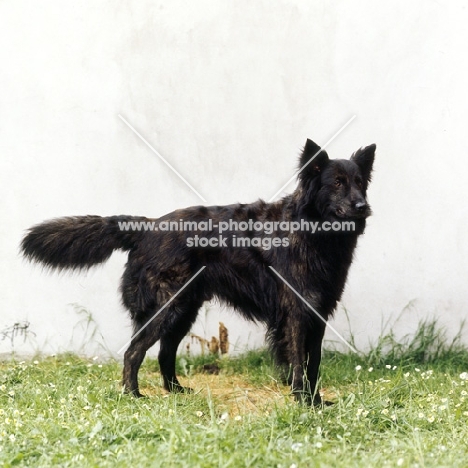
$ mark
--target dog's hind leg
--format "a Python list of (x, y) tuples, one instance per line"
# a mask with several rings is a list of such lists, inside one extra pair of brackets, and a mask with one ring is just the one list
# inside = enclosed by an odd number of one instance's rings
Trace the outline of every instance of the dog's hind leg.
[(288, 342), (284, 334), (284, 329), (276, 325), (269, 330), (268, 329), (267, 340), (275, 361), (281, 382), (285, 385), (292, 386), (292, 371), (288, 349)]
[(141, 331), (135, 326), (135, 336), (132, 338), (131, 343), (124, 355), (124, 359), (123, 378), (122, 382), (125, 392), (138, 397), (144, 396), (139, 392), (138, 379), (138, 372), (148, 349), (155, 344), (159, 337), (159, 332), (156, 328), (156, 324), (151, 323)]
[(164, 329), (161, 334), (160, 343), (160, 349), (158, 357), (161, 372), (163, 379), (165, 389), (171, 392), (191, 392), (190, 388), (183, 387), (177, 379), (175, 368), (176, 360), (176, 355), (179, 344), (191, 328), (197, 316), (199, 308), (201, 304), (196, 305), (192, 304), (189, 305), (185, 304), (182, 306), (175, 307), (169, 312), (171, 316), (170, 324), (164, 324)]

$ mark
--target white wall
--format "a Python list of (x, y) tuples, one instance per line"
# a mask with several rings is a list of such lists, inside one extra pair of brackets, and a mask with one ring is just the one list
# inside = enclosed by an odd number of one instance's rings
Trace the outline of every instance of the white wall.
[[(331, 157), (347, 157), (359, 146), (375, 142), (378, 146), (375, 175), (368, 195), (375, 213), (359, 246), (342, 303), (346, 309), (358, 344), (364, 346), (381, 332), (383, 321), (393, 321), (410, 301), (412, 305), (397, 325), (401, 333), (411, 332), (420, 318), (437, 316), (454, 334), (468, 307), (466, 292), (468, 253), (466, 186), (467, 63), (466, 54), (468, 12), (462, 0), (444, 4), (434, 2), (308, 1), (126, 1), (76, 2), (7, 0), (0, 3), (0, 111), (1, 263), (0, 330), (18, 321), (29, 321), (36, 335), (34, 347), (48, 353), (77, 348), (89, 353), (101, 352), (94, 344), (83, 347), (82, 319), (70, 304), (79, 304), (91, 313), (112, 354), (130, 337), (130, 325), (116, 292), (126, 256), (117, 252), (107, 265), (83, 275), (47, 274), (19, 259), (18, 245), (26, 227), (51, 217), (86, 214), (139, 214), (156, 217), (177, 208), (200, 203), (198, 198), (117, 118), (121, 112), (190, 182), (212, 204), (253, 201), (260, 197), (268, 199), (294, 172), (297, 154), (308, 136), (323, 145), (353, 114), (357, 118), (328, 148)], [(239, 348), (261, 343), (262, 331), (226, 313), (221, 315)], [(209, 337), (218, 329), (218, 313), (212, 310), (195, 331)], [(348, 326), (341, 307), (331, 324), (347, 336)], [(9, 352), (11, 347), (7, 340), (0, 341), (0, 351)], [(16, 349), (23, 351), (31, 349), (16, 339)], [(294, 190), (293, 182), (284, 192)]]

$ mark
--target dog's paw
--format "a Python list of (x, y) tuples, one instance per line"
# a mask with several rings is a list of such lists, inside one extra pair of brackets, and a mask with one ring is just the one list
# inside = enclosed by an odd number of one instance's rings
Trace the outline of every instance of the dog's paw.
[(293, 392), (296, 401), (304, 405), (308, 406), (321, 407), (330, 406), (334, 405), (334, 402), (327, 400), (323, 400), (319, 394), (313, 395), (311, 393), (304, 391), (297, 391), (297, 390)]
[(314, 399), (313, 405), (316, 407), (326, 407), (335, 405), (335, 402), (329, 401), (330, 400), (325, 400), (315, 401)]
[(171, 391), (174, 393), (182, 393), (189, 394), (194, 393), (194, 391), (193, 389), (189, 387), (185, 387), (181, 385), (175, 385), (177, 386), (173, 386)]
[(179, 383), (175, 383), (171, 383), (167, 385), (165, 385), (165, 389), (171, 393), (182, 393), (189, 394), (194, 392), (192, 388), (183, 386)]
[(138, 389), (130, 390), (126, 388), (124, 388), (123, 393), (124, 393), (136, 398), (146, 398), (146, 396), (140, 393)]
[(335, 403), (331, 401), (322, 399), (322, 398), (319, 394), (315, 395), (312, 402), (313, 406), (317, 407), (321, 407), (330, 406), (334, 405)]
[(315, 400), (314, 398), (309, 392), (300, 390), (293, 390), (293, 395), (296, 401), (301, 404), (308, 406), (315, 405)]

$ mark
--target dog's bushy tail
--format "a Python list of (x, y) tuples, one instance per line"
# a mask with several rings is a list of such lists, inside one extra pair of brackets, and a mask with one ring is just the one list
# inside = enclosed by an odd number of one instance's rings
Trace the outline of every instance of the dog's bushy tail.
[(134, 222), (147, 221), (148, 218), (125, 216), (102, 217), (98, 216), (80, 216), (76, 217), (67, 217), (51, 220), (32, 227), (23, 239), (20, 247), (23, 254), (27, 259), (41, 263), (47, 267), (60, 270), (66, 269), (73, 270), (82, 270), (104, 262), (109, 258), (114, 250), (119, 249), (126, 251), (131, 250), (142, 237), (145, 232), (131, 229), (127, 230), (121, 229), (123, 225)]

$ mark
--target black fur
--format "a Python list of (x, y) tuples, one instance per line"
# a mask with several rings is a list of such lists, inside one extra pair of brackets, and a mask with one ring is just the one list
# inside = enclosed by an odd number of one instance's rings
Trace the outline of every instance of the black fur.
[[(274, 203), (266, 203), (260, 200), (252, 204), (205, 207), (201, 206), (178, 210), (155, 220), (142, 217), (116, 216), (105, 218), (97, 216), (69, 217), (49, 221), (32, 228), (24, 238), (21, 247), (24, 255), (53, 269), (85, 269), (107, 260), (115, 249), (128, 251), (129, 255), (121, 286), (123, 302), (130, 313), (135, 333), (188, 282), (203, 265), (205, 270), (141, 332), (134, 337), (124, 356), (123, 383), (127, 391), (139, 396), (137, 373), (147, 350), (159, 340), (160, 344), (159, 360), (165, 388), (171, 391), (184, 391), (175, 374), (175, 357), (179, 343), (190, 329), (203, 302), (215, 298), (232, 306), (245, 318), (266, 323), (270, 344), (279, 364), (290, 371), (292, 390), (298, 399), (316, 403), (322, 401), (316, 388), (325, 324), (284, 283), (269, 267), (274, 267), (326, 321), (332, 314), (342, 294), (358, 237), (364, 231), (366, 218), (371, 214), (366, 198), (366, 190), (370, 181), (375, 151), (375, 144), (359, 150), (348, 160), (329, 160), (327, 153), (308, 139), (300, 159), (299, 185), (293, 193)], [(328, 221), (353, 220), (357, 229), (353, 232), (287, 232), (278, 230), (269, 235), (255, 230), (225, 232), (228, 247), (195, 248), (187, 246), (187, 239), (196, 235), (218, 238), (219, 233), (215, 228), (212, 232), (121, 231), (119, 221), (199, 221), (211, 219), (215, 225), (222, 221), (296, 221), (305, 220)], [(259, 247), (231, 247), (234, 236), (254, 238), (280, 238), (286, 244), (266, 250)]]

